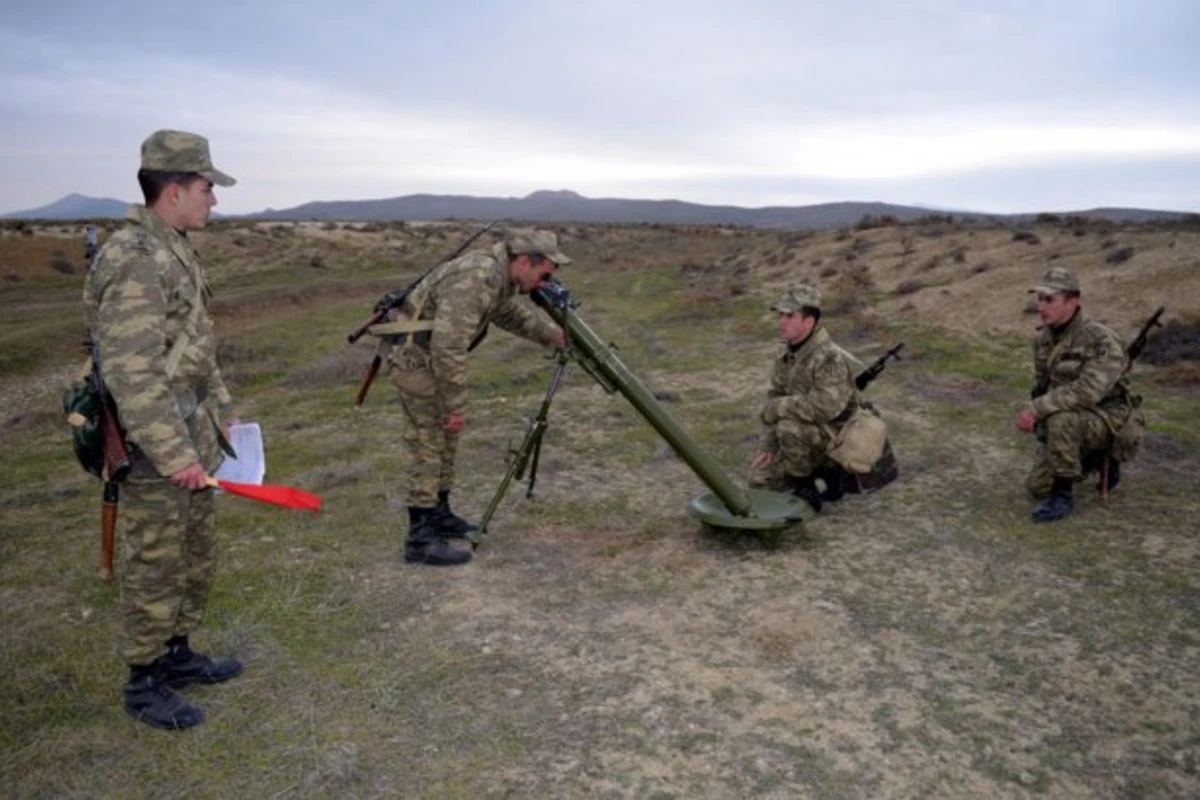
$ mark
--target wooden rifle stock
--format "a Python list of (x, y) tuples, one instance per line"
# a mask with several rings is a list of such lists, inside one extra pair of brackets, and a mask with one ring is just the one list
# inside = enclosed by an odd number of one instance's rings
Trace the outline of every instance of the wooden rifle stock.
[(95, 383), (101, 399), (98, 415), (98, 422), (102, 436), (104, 449), (103, 477), (104, 481), (101, 523), (101, 561), (98, 573), (102, 580), (109, 581), (113, 579), (114, 573), (113, 565), (115, 542), (115, 532), (118, 514), (119, 487), (118, 482), (126, 477), (131, 468), (131, 462), (123, 431), (119, 424), (114, 400), (104, 385), (97, 365), (91, 378)]
[(354, 405), (359, 408), (364, 402), (367, 394), (381, 366), (382, 361), (382, 357), (377, 354), (373, 358), (369, 368), (357, 394)]
[(104, 483), (103, 497), (101, 535), (101, 559), (98, 573), (100, 578), (105, 581), (111, 581), (114, 576), (114, 564), (115, 532), (118, 513), (119, 485), (114, 482), (108, 481)]

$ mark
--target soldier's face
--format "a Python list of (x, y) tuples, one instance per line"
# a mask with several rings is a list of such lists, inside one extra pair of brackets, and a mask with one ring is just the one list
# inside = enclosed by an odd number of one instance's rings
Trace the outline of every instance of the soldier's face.
[(512, 278), (519, 288), (520, 293), (527, 294), (539, 286), (549, 277), (554, 274), (556, 266), (550, 259), (539, 255), (521, 255), (513, 263)]
[(799, 311), (789, 313), (781, 313), (779, 317), (780, 338), (789, 344), (796, 344), (805, 340), (811, 333), (817, 321), (813, 318), (806, 317)]
[(1079, 305), (1078, 298), (1062, 294), (1047, 295), (1038, 293), (1037, 298), (1037, 310), (1042, 323), (1051, 327), (1058, 327), (1070, 321)]
[(212, 183), (202, 178), (189, 183), (186, 187), (178, 186), (178, 201), (176, 211), (178, 222), (176, 227), (182, 230), (197, 230), (203, 228), (207, 223), (211, 209), (217, 204)]

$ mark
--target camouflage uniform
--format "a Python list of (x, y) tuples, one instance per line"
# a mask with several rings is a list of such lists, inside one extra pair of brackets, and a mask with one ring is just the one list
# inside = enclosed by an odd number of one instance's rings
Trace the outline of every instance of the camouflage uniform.
[[(88, 325), (103, 379), (114, 398), (131, 448), (132, 468), (121, 497), (121, 581), (119, 654), (130, 665), (148, 665), (167, 652), (166, 640), (191, 633), (202, 621), (214, 568), (214, 522), (212, 490), (195, 492), (172, 485), (167, 477), (198, 462), (210, 473), (221, 462), (220, 424), (231, 416), (231, 399), (218, 369), (213, 325), (205, 307), (212, 295), (196, 252), (185, 234), (173, 229), (146, 207), (134, 204), (127, 213), (130, 223), (104, 244), (86, 278), (83, 298)], [(211, 168), (206, 140), (187, 134), (160, 131), (143, 144), (143, 168), (156, 170), (197, 172), (215, 183), (229, 186), (233, 179)], [(195, 152), (196, 140), (203, 142), (202, 158)]]
[[(1112, 433), (1122, 427), (1133, 411), (1126, 377), (1127, 357), (1121, 341), (1110, 329), (1085, 317), (1080, 309), (1068, 323), (1057, 330), (1042, 326), (1033, 347), (1036, 387), (1045, 391), (1032, 400), (1031, 407), (1042, 432), (1033, 466), (1026, 480), (1026, 488), (1037, 497), (1050, 493), (1055, 478), (1078, 480), (1084, 476), (1084, 459), (1106, 451), (1112, 440)], [(1055, 287), (1039, 286), (1038, 291)]]
[[(410, 507), (433, 507), (438, 501), (438, 493), (451, 491), (455, 481), (454, 467), (459, 435), (445, 432), (442, 426), (447, 416), (465, 412), (467, 401), (466, 355), (482, 340), (490, 323), (542, 345), (554, 346), (560, 330), (546, 317), (518, 301), (516, 288), (508, 274), (510, 256), (522, 253), (557, 253), (557, 240), (553, 233), (519, 231), (487, 251), (473, 251), (438, 267), (413, 289), (400, 312), (401, 320), (420, 320), (417, 332), (390, 337), (393, 344), (389, 357), (390, 377), (397, 388), (408, 423), (403, 437), (410, 456), (407, 472), (407, 502)], [(386, 336), (388, 324), (371, 329)]]
[[(767, 400), (760, 415), (764, 425), (760, 438), (759, 451), (776, 454), (769, 464), (752, 469), (749, 485), (779, 491), (791, 491), (795, 478), (810, 478), (820, 470), (834, 466), (825, 454), (838, 430), (861, 404), (849, 363), (842, 350), (836, 346), (826, 330), (819, 324), (801, 344), (783, 344), (774, 363)], [(787, 294), (772, 310), (790, 314), (804, 306), (820, 307), (820, 293), (813, 287), (802, 285)]]

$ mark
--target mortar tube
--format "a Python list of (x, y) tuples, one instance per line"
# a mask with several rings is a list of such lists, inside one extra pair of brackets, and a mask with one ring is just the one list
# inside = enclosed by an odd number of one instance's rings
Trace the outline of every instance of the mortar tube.
[(604, 375), (691, 468), (733, 514), (745, 517), (751, 514), (751, 505), (746, 493), (731, 480), (712, 457), (696, 442), (677, 419), (655, 399), (653, 395), (624, 364), (609, 347), (579, 317), (569, 305), (561, 307), (546, 294), (536, 289), (530, 294), (534, 302), (546, 311), (566, 332), (571, 345), (592, 361), (599, 372)]

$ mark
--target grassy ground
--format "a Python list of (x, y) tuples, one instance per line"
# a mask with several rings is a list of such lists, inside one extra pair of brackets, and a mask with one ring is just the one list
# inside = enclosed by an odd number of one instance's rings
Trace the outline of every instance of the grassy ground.
[[(271, 479), (320, 492), (328, 509), (316, 518), (220, 497), (221, 562), (200, 646), (245, 659), (246, 675), (226, 686), (186, 690), (209, 716), (198, 730), (170, 735), (130, 722), (119, 706), (123, 669), (114, 654), (116, 591), (94, 578), (99, 486), (73, 462), (54, 398), (74, 357), (80, 276), (32, 266), (1, 287), (3, 349), (41, 347), (36, 360), (8, 355), (1, 371), (0, 595), (6, 614), (0, 638), (0, 782), (13, 796), (568, 797), (915, 796), (1185, 797), (1200, 794), (1200, 592), (1196, 531), (1200, 399), (1194, 383), (1160, 380), (1168, 368), (1137, 368), (1152, 432), (1117, 493), (1104, 503), (1084, 484), (1076, 517), (1052, 526), (1031, 525), (1021, 483), (1033, 446), (1012, 421), (1028, 390), (1031, 317), (1021, 312), (1034, 248), (1005, 231), (896, 229), (808, 234), (660, 228), (568, 228), (563, 234), (578, 263), (560, 276), (584, 302), (579, 312), (739, 483), (754, 449), (756, 416), (775, 345), (770, 295), (795, 277), (819, 277), (842, 312), (828, 321), (836, 337), (865, 359), (902, 340), (904, 353), (868, 391), (888, 422), (902, 478), (876, 495), (848, 497), (771, 549), (753, 537), (702, 530), (686, 515), (686, 501), (706, 488), (619, 396), (609, 396), (573, 365), (552, 410), (534, 500), (513, 487), (472, 565), (444, 571), (402, 564), (401, 414), (385, 378), (357, 412), (350, 405), (370, 349), (343, 343), (378, 293), (450, 248), (465, 228), (357, 231), (237, 229), (210, 232), (224, 357), (243, 418), (263, 423)], [(455, 503), (469, 517), (482, 513), (555, 365), (536, 348), (497, 331), (471, 359), (472, 394)], [(1098, 310), (1129, 331), (1177, 273), (1172, 258), (1197, 242), (1178, 232), (1107, 232), (1136, 246), (1143, 296)], [(1100, 242), (1055, 229), (1038, 232), (1044, 244), (1100, 250)], [(897, 295), (897, 286), (941, 271), (937, 286)], [(1173, 293), (1193, 297), (1196, 270)], [(968, 269), (986, 253), (988, 271)]]

